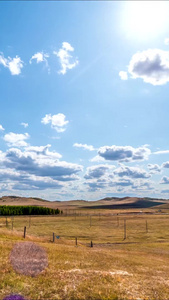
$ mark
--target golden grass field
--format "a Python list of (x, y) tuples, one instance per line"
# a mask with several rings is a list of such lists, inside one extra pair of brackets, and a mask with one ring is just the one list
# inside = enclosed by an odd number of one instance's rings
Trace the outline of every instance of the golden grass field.
[[(13, 220), (13, 231), (12, 228), (12, 218), (0, 217), (0, 261), (1, 265), (0, 272), (0, 299), (11, 293), (19, 293), (28, 300), (37, 299), (73, 299), (102, 299), (106, 300), (117, 299), (151, 299), (169, 299), (169, 209), (161, 209), (159, 212), (159, 207), (144, 209), (140, 213), (140, 209), (117, 210), (103, 209), (83, 209), (76, 207), (71, 208), (67, 205), (64, 209), (64, 215), (54, 216), (15, 216)], [(14, 271), (10, 262), (9, 257), (14, 245), (19, 242), (23, 242), (28, 241), (34, 242), (45, 249), (48, 257), (48, 266), (40, 275), (33, 277), (19, 274)], [(27, 226), (26, 239), (23, 238), (23, 227)], [(126, 220), (126, 239), (124, 239), (124, 220)], [(52, 242), (53, 236), (53, 231), (59, 238)], [(93, 248), (90, 247), (90, 241), (93, 241)], [(77, 236), (77, 247), (74, 241)]]

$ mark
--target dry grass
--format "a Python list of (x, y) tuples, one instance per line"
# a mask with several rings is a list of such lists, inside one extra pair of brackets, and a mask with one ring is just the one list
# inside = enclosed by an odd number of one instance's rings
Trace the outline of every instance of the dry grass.
[[(40, 300), (44, 299), (53, 300), (59, 299), (78, 300), (98, 299), (107, 300), (117, 299), (121, 300), (134, 299), (154, 300), (159, 299), (169, 300), (169, 216), (164, 214), (162, 215), (125, 215), (127, 226), (127, 239), (123, 241), (124, 233), (124, 215), (112, 216), (110, 210), (108, 215), (92, 216), (92, 220), (90, 225), (90, 216), (84, 216), (76, 215), (72, 216), (38, 217), (32, 217), (29, 229), (29, 217), (14, 217), (14, 230), (12, 233), (10, 217), (8, 220), (8, 229), (4, 228), (6, 222), (5, 218), (1, 218), (0, 223), (4, 225), (0, 230), (0, 254), (1, 258), (0, 279), (0, 299), (11, 293), (19, 293), (29, 300)], [(27, 234), (26, 241), (36, 243), (46, 251), (48, 258), (48, 265), (44, 271), (35, 277), (27, 276), (23, 274), (19, 274), (14, 271), (9, 260), (9, 256), (13, 248), (17, 243), (24, 244), (23, 231), (23, 226), (27, 226)], [(53, 231), (62, 238), (52, 243), (51, 241)], [(90, 249), (89, 244), (92, 239), (94, 243), (94, 247)], [(75, 236), (78, 236), (78, 246), (75, 245)], [(146, 232), (146, 219), (148, 223), (148, 232)]]
[[(96, 244), (118, 243), (122, 243), (126, 242), (130, 243), (161, 242), (169, 241), (169, 218), (168, 214), (157, 214), (151, 215), (147, 214), (129, 215), (111, 215), (110, 213), (106, 215), (88, 215), (84, 216), (80, 215), (64, 216), (34, 216), (30, 218), (26, 216), (22, 217), (14, 217), (13, 224), (14, 231), (16, 230), (22, 237), (24, 225), (27, 227), (27, 235), (43, 238), (47, 241), (51, 241), (53, 232), (58, 236), (60, 236), (60, 240), (56, 242), (64, 241), (64, 244), (67, 240), (74, 242), (76, 236), (79, 243), (89, 244), (91, 240)], [(3, 228), (6, 226), (6, 217), (0, 217), (0, 227)], [(7, 228), (11, 230), (12, 228), (12, 219), (7, 217)], [(124, 220), (126, 220), (126, 232), (127, 238), (124, 242)], [(147, 229), (146, 226), (146, 220), (147, 222)]]

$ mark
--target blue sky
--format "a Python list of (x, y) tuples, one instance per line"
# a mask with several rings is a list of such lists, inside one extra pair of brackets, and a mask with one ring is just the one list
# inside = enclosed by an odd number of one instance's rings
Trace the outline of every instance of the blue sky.
[(0, 1), (0, 97), (1, 101), (0, 118), (0, 195), (36, 196), (52, 200), (62, 200), (77, 199), (94, 200), (109, 196), (129, 196), (169, 198), (169, 144), (168, 140), (169, 124), (168, 112), (169, 108), (169, 3), (165, 1), (101, 1), (57, 1), (18, 2)]

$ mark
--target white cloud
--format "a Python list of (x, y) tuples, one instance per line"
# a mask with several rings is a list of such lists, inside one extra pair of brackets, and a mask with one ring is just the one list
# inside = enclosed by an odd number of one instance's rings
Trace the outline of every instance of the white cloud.
[(163, 176), (160, 182), (160, 184), (169, 184), (169, 177), (164, 176), (164, 178)]
[(164, 163), (162, 165), (163, 168), (169, 168), (169, 161), (168, 161)]
[(22, 67), (23, 69), (23, 64), (21, 63), (23, 63), (20, 58), (21, 57), (16, 56), (16, 58), (11, 59), (8, 63), (8, 67), (12, 75), (19, 75), (21, 72)]
[(148, 168), (151, 172), (151, 174), (155, 174), (156, 173), (161, 172), (161, 167), (157, 164), (148, 164)]
[(144, 177), (143, 179), (138, 179), (135, 181), (134, 182), (132, 188), (134, 191), (138, 191), (142, 192), (145, 191), (149, 191), (153, 190), (154, 191), (155, 189), (152, 184), (152, 181), (148, 180), (145, 181)]
[(3, 137), (5, 143), (6, 141), (9, 146), (24, 147), (28, 145), (27, 142), (24, 141), (30, 138), (28, 137), (30, 137), (28, 133), (23, 134), (19, 134), (11, 132), (7, 134)]
[(165, 38), (164, 43), (165, 45), (169, 45), (169, 38)]
[(34, 54), (31, 58), (29, 62), (31, 64), (32, 64), (32, 60), (36, 60), (36, 63), (40, 63), (43, 62), (47, 65), (45, 66), (48, 67), (48, 71), (50, 71), (50, 69), (48, 65), (48, 61), (47, 58), (49, 58), (49, 54), (41, 52), (38, 52)]
[(78, 65), (79, 62), (77, 58), (73, 58), (72, 55), (69, 54), (69, 52), (73, 52), (74, 50), (74, 48), (67, 42), (63, 42), (62, 44), (62, 48), (57, 51), (59, 52), (53, 51), (53, 54), (57, 56), (59, 58), (61, 66), (61, 70), (57, 73), (64, 74), (62, 75), (66, 74), (67, 70), (71, 69)]
[(144, 82), (149, 83), (153, 85), (161, 85), (166, 84), (169, 80), (169, 52), (158, 49), (148, 49), (148, 50), (140, 52), (134, 54), (129, 64), (128, 71), (132, 76), (133, 79), (139, 78), (143, 79)]
[(123, 71), (121, 71), (120, 70), (119, 75), (122, 80), (127, 80), (128, 79), (128, 75), (127, 72)]
[(0, 183), (4, 181), (4, 179), (6, 183), (9, 191), (9, 185), (12, 190), (43, 190), (48, 188), (52, 188), (56, 189), (57, 188), (61, 188), (63, 185), (59, 182), (58, 181), (51, 178), (46, 177), (42, 177), (26, 173), (21, 171), (17, 171), (12, 169), (0, 169)]
[(5, 130), (1, 124), (0, 127), (0, 131), (4, 131)]
[(100, 178), (101, 177), (105, 175), (108, 170), (112, 170), (115, 166), (111, 165), (108, 165), (104, 164), (106, 165), (101, 164), (103, 165), (98, 165), (89, 167), (88, 166), (87, 171), (84, 177), (86, 179)]
[(79, 143), (75, 143), (74, 142), (73, 147), (82, 148), (86, 150), (92, 151), (97, 150), (91, 145), (83, 144)]
[(66, 128), (65, 126), (70, 122), (66, 120), (65, 121), (66, 117), (64, 114), (60, 113), (59, 113), (55, 115), (48, 114), (47, 113), (43, 119), (42, 117), (41, 123), (45, 124), (45, 125), (50, 123), (51, 124), (51, 128), (55, 129), (58, 133), (63, 132), (67, 129)]
[(3, 53), (1, 53), (0, 56), (0, 64), (1, 64), (5, 67), (7, 67), (7, 61), (8, 63), (7, 59), (3, 56)]
[(7, 151), (3, 160), (3, 165), (7, 168), (13, 169), (17, 171), (26, 173), (30, 175), (34, 175), (44, 177), (49, 177), (59, 181), (69, 181), (73, 180), (73, 181), (78, 179), (78, 176), (73, 176), (84, 169), (81, 165), (70, 163), (63, 161), (58, 161), (61, 156), (59, 153), (50, 151), (47, 149), (51, 146), (49, 145), (46, 146), (34, 147), (35, 146), (26, 147), (24, 151), (16, 148), (12, 148)]
[(101, 162), (105, 161), (104, 158), (99, 155), (97, 155), (88, 161), (93, 162)]
[(89, 191), (94, 192), (98, 190), (104, 189), (107, 185), (107, 184), (106, 180), (102, 179), (98, 179), (95, 181), (84, 182), (86, 183), (84, 184), (89, 186)]
[(138, 167), (129, 167), (121, 164), (119, 169), (113, 170), (114, 166), (109, 165), (105, 165), (93, 166), (88, 168), (85, 176), (84, 177), (87, 181), (83, 183), (89, 187), (89, 191), (95, 191), (99, 190), (104, 189), (108, 192), (114, 193), (115, 192), (123, 192), (127, 194), (129, 193), (133, 193), (133, 191), (149, 191), (153, 189), (152, 182), (148, 179), (152, 176), (144, 170)]
[[(50, 197), (51, 190), (59, 189), (61, 192), (64, 187), (67, 193), (69, 193), (69, 190), (76, 185), (76, 181), (80, 179), (78, 175), (84, 169), (81, 165), (59, 160), (62, 156), (58, 153), (54, 151), (48, 150), (52, 145), (48, 145), (44, 146), (27, 146), (22, 149), (15, 148), (11, 148), (5, 152), (0, 151), (0, 192), (7, 191), (13, 193), (12, 191), (24, 191), (25, 196), (25, 191), (29, 191), (29, 196), (31, 190), (33, 194), (36, 191), (45, 190), (49, 189), (49, 193), (43, 197)], [(57, 192), (55, 192), (54, 200), (57, 196)], [(41, 194), (37, 194), (38, 197)], [(14, 143), (14, 140), (11, 142)]]
[(169, 150), (160, 150), (162, 151), (157, 151), (152, 154), (168, 154), (169, 152)]
[(133, 178), (148, 178), (152, 176), (143, 169), (136, 167), (130, 167), (123, 165), (121, 165), (120, 168), (117, 169), (113, 172), (116, 174), (120, 177), (124, 177), (125, 176)]
[(144, 160), (148, 159), (148, 157), (151, 153), (150, 149), (145, 146), (147, 145), (138, 148), (134, 148), (130, 146), (119, 146), (114, 145), (110, 146), (107, 146), (101, 147), (98, 151), (99, 156), (103, 157), (106, 160), (111, 160), (126, 161)]
[(120, 186), (122, 187), (133, 186), (134, 182), (134, 181), (128, 178), (122, 178), (124, 179), (120, 178), (116, 178), (108, 184), (110, 185), (108, 186)]
[(4, 57), (3, 53), (1, 53), (0, 56), (0, 64), (1, 64), (5, 67), (9, 69), (12, 75), (19, 75), (21, 72), (22, 67), (23, 69), (23, 62), (19, 56), (17, 56), (14, 58), (9, 57), (7, 58)]
[(28, 123), (26, 123), (23, 122), (19, 124), (23, 126), (26, 127), (24, 128), (28, 127)]
[(49, 149), (51, 146), (49, 143), (48, 145), (42, 146), (27, 146), (25, 149), (28, 154), (34, 159), (36, 159), (38, 156), (39, 162), (42, 158), (43, 162), (45, 159), (46, 163), (50, 163), (49, 164), (51, 163), (51, 159), (55, 161), (61, 158), (63, 156), (59, 153), (54, 151), (50, 151)]

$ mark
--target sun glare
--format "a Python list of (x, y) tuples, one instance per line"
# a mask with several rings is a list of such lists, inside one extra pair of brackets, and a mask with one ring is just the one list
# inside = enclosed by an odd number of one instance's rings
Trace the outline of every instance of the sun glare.
[(150, 36), (154, 36), (158, 34), (159, 34), (166, 29), (167, 24), (169, 20), (169, 5), (168, 1), (128, 1), (125, 3), (125, 7), (123, 12), (122, 23), (125, 29), (126, 32), (127, 30), (128, 35), (133, 35), (138, 37), (139, 38), (145, 38)]

